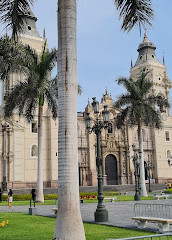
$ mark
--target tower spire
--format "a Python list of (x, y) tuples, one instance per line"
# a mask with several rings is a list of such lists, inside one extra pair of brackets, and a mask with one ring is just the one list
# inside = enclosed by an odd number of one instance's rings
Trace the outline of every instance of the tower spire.
[(165, 65), (164, 53), (163, 56), (163, 65)]
[(133, 68), (133, 64), (132, 59), (131, 57), (131, 68)]
[(43, 33), (43, 39), (46, 39), (46, 35), (45, 28), (44, 26)]

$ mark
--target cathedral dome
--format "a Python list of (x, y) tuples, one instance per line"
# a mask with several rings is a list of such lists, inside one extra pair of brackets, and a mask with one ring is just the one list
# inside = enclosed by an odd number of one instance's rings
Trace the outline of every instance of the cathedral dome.
[(135, 64), (135, 66), (141, 65), (142, 64), (146, 62), (148, 62), (154, 64), (159, 64), (157, 65), (161, 64), (156, 56), (155, 52), (156, 48), (154, 44), (149, 40), (145, 32), (144, 36), (143, 41), (139, 46), (137, 50), (139, 53), (139, 55)]

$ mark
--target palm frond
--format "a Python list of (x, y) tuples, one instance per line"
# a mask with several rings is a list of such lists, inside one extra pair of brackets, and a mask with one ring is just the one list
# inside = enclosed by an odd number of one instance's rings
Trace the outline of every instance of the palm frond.
[(57, 113), (58, 109), (57, 106), (57, 102), (53, 95), (52, 96), (51, 91), (47, 90), (45, 92), (45, 96), (48, 103), (48, 106), (51, 111), (53, 119), (56, 119), (57, 117)]
[(13, 37), (15, 38), (19, 35), (17, 34), (22, 31), (24, 24), (26, 21), (25, 15), (27, 14), (28, 16), (30, 9), (30, 8), (29, 4), (33, 5), (35, 1), (36, 0), (1, 0), (0, 3), (0, 21), (4, 24), (6, 28), (11, 28)]
[(1, 80), (2, 80), (7, 77), (7, 75), (11, 72), (16, 72), (14, 71), (20, 72), (26, 74), (28, 74), (28, 67), (32, 64), (38, 61), (38, 58), (36, 53), (28, 46), (26, 46), (18, 42), (19, 43), (14, 43), (8, 36), (4, 36), (0, 38), (0, 76)]
[(122, 25), (121, 29), (125, 31), (129, 32), (133, 27), (138, 25), (140, 27), (141, 25), (145, 28), (146, 25), (152, 26), (151, 21), (153, 20), (154, 16), (154, 12), (152, 8), (152, 1), (150, 0), (114, 0), (114, 3), (116, 7), (119, 12), (119, 17), (123, 19)]
[[(22, 82), (20, 83), (14, 87), (14, 88), (7, 97), (5, 103), (4, 109), (4, 113), (5, 117), (11, 117), (14, 110), (18, 110), (18, 114), (21, 115), (22, 115), (25, 110), (26, 106), (30, 103), (30, 98), (37, 98), (35, 97), (37, 94), (37, 90), (31, 85), (27, 83), (29, 82)], [(32, 112), (29, 114), (32, 115)], [(28, 113), (27, 114), (28, 116)]]
[(150, 94), (153, 83), (149, 81), (146, 77), (148, 73), (145, 69), (142, 69), (137, 79), (135, 80), (124, 78), (119, 78), (118, 81), (121, 84), (126, 88), (127, 92), (128, 93), (120, 95), (118, 99), (114, 104), (115, 107), (120, 108), (120, 112), (118, 117), (117, 118), (117, 122), (118, 126), (123, 125), (126, 117), (128, 122), (131, 125), (135, 124), (139, 122), (139, 119), (142, 119), (142, 121), (146, 126), (149, 125), (153, 126), (157, 128), (160, 128), (162, 124), (161, 120), (160, 113), (157, 109), (157, 107), (159, 107), (161, 111), (169, 106), (168, 100), (163, 96), (160, 95), (156, 96), (152, 94)]
[(117, 116), (115, 120), (115, 124), (118, 129), (122, 128), (122, 126), (124, 126), (126, 120), (129, 113), (129, 107), (126, 107), (126, 109), (122, 110)]
[(82, 93), (82, 88), (80, 84), (78, 84), (78, 95), (81, 95)]

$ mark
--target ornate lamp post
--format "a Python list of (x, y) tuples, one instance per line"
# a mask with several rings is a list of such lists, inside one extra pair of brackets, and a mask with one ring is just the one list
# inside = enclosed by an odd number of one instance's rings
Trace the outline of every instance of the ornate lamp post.
[(147, 191), (152, 192), (151, 188), (151, 184), (150, 179), (151, 179), (150, 176), (150, 171), (153, 167), (151, 162), (150, 161), (149, 157), (150, 157), (148, 153), (148, 157), (147, 168), (148, 172), (149, 184), (149, 190)]
[[(140, 199), (140, 168), (138, 154), (136, 152), (136, 147), (134, 143), (132, 146), (134, 152), (134, 156), (132, 156), (133, 160), (134, 169), (135, 181), (135, 194), (134, 199), (135, 201), (139, 201)], [(128, 156), (130, 159), (130, 153), (128, 150)]]
[(3, 140), (3, 176), (2, 189), (3, 193), (5, 191), (7, 191), (7, 184), (6, 169), (6, 132), (8, 127), (9, 129), (9, 125), (7, 125), (6, 121), (3, 125), (2, 123)]
[(87, 115), (85, 119), (86, 123), (86, 127), (90, 133), (94, 132), (96, 134), (97, 142), (97, 152), (96, 163), (98, 174), (98, 178), (97, 176), (98, 182), (98, 203), (97, 208), (94, 214), (95, 220), (95, 222), (108, 222), (108, 212), (105, 208), (105, 206), (103, 203), (104, 196), (103, 195), (103, 185), (102, 166), (102, 162), (100, 146), (100, 141), (101, 129), (106, 128), (108, 127), (109, 117), (109, 111), (107, 110), (107, 106), (104, 106), (104, 110), (102, 111), (103, 121), (100, 120), (99, 113), (99, 103), (100, 102), (96, 101), (96, 98), (92, 98), (93, 100), (92, 105), (94, 112), (96, 115), (96, 119), (93, 127), (92, 124), (92, 119), (89, 115), (89, 113), (87, 113)]

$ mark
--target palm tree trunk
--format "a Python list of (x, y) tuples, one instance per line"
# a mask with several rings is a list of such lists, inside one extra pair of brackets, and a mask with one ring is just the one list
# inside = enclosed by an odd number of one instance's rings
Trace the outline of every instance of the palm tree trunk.
[(42, 135), (43, 129), (43, 106), (41, 105), (39, 105), (38, 114), (38, 158), (37, 181), (37, 194), (36, 201), (40, 202), (44, 202), (43, 187), (43, 133)]
[(146, 197), (147, 195), (146, 185), (145, 180), (145, 170), (144, 165), (143, 144), (142, 129), (142, 120), (143, 119), (139, 118), (138, 125), (138, 133), (139, 149), (139, 156), (140, 170), (140, 174), (141, 190), (141, 196)]
[(79, 194), (78, 160), (77, 131), (77, 60), (76, 37), (76, 0), (58, 0), (58, 114), (59, 118), (58, 143), (58, 210), (54, 235), (53, 239), (66, 240), (72, 239), (79, 240), (85, 240), (85, 235), (80, 211)]

